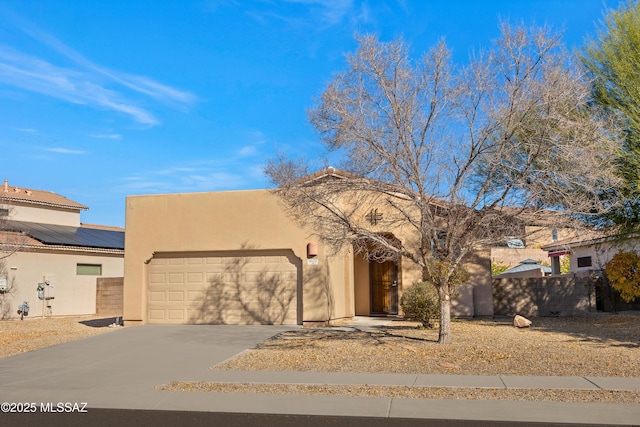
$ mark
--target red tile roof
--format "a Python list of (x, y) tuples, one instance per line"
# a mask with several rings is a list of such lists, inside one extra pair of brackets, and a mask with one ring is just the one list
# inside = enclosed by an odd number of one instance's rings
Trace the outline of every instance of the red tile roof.
[(55, 193), (47, 191), (30, 189), (7, 185), (9, 181), (5, 180), (4, 185), (0, 187), (0, 203), (20, 202), (28, 204), (41, 205), (76, 210), (89, 210), (87, 206), (80, 204)]

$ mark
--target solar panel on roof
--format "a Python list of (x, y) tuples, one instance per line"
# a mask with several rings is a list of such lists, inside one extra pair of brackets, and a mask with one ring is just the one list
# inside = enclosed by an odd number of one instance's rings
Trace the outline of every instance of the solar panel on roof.
[(67, 226), (51, 224), (33, 223), (17, 221), (7, 221), (8, 228), (17, 231), (24, 232), (33, 238), (45, 244), (73, 246), (88, 247), (111, 249), (124, 249), (124, 232), (119, 231)]

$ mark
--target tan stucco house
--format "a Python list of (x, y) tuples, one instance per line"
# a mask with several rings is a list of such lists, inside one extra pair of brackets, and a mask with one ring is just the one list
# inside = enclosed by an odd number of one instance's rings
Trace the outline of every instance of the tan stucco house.
[[(126, 324), (145, 323), (284, 324), (323, 325), (355, 316), (383, 316), (399, 314), (399, 299), (403, 290), (420, 278), (420, 269), (406, 260), (378, 262), (368, 260), (348, 249), (333, 255), (314, 235), (313, 230), (303, 230), (288, 217), (276, 196), (268, 190), (239, 191), (133, 196), (126, 198), (126, 241), (124, 295), (124, 320)], [(466, 267), (473, 273), (470, 283), (460, 288), (460, 296), (453, 302), (453, 314), (459, 316), (489, 316), (493, 314), (489, 250), (470, 257)], [(408, 238), (399, 230), (387, 230), (399, 239)]]
[(18, 307), (26, 301), (30, 304), (29, 317), (48, 315), (80, 315), (96, 313), (96, 280), (102, 277), (122, 277), (124, 272), (124, 228), (82, 224), (80, 220), (80, 212), (89, 208), (53, 192), (10, 186), (6, 179), (0, 189), (0, 252), (2, 259), (0, 263), (0, 317), (16, 317)]

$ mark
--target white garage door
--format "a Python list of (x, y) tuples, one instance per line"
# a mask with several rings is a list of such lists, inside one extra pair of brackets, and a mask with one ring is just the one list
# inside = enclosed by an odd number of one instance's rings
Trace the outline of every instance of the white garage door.
[(157, 255), (150, 261), (148, 283), (148, 323), (199, 324), (298, 324), (298, 282), (300, 261), (289, 251), (252, 251), (239, 253), (226, 253)]

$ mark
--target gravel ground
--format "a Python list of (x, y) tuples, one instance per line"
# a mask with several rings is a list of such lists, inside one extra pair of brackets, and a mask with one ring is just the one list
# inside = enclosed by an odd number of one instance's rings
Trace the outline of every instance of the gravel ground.
[(114, 329), (107, 326), (114, 322), (114, 318), (99, 318), (95, 316), (72, 316), (74, 317), (32, 318), (25, 318), (25, 320), (0, 320), (0, 358), (3, 358), (83, 338), (107, 332)]
[[(227, 370), (249, 370), (439, 374), (486, 375), (640, 377), (640, 312), (622, 314), (595, 314), (565, 318), (535, 318), (530, 329), (514, 329), (511, 319), (456, 321), (452, 324), (454, 343), (444, 346), (437, 344), (437, 329), (418, 329), (415, 323), (399, 321), (371, 332), (347, 331), (339, 329), (305, 329), (284, 333), (213, 368)], [(518, 400), (586, 402), (640, 403), (640, 391), (519, 390), (422, 387), (327, 386), (230, 384), (195, 382), (176, 382), (161, 387), (167, 390), (360, 396), (375, 396), (444, 399)]]
[(364, 385), (342, 386), (302, 385), (280, 384), (245, 384), (223, 383), (193, 382), (174, 382), (157, 388), (161, 390), (237, 393), (292, 394), (341, 396), (356, 397), (373, 397), (466, 400), (505, 400), (528, 401), (543, 401), (589, 403), (631, 403), (640, 404), (640, 393), (631, 391), (599, 391), (540, 389), (533, 390), (515, 389), (508, 390), (502, 389), (423, 387), (397, 386), (370, 386)]

